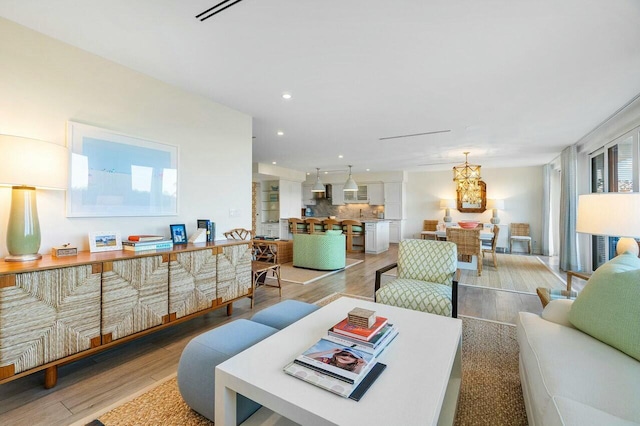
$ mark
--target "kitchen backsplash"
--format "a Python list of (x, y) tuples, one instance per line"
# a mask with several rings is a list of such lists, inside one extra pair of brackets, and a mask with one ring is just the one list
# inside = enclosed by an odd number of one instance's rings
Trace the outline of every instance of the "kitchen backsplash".
[(380, 205), (360, 204), (332, 205), (330, 200), (326, 199), (316, 199), (316, 206), (309, 206), (313, 214), (313, 217), (322, 217), (335, 216), (340, 219), (375, 219), (379, 218), (379, 214), (384, 212), (384, 206)]

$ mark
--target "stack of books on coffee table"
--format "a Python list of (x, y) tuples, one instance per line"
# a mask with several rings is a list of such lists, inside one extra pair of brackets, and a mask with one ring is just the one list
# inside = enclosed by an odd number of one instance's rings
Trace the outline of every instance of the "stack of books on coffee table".
[(346, 318), (329, 329), (327, 335), (323, 337), (284, 368), (286, 373), (344, 397), (358, 401), (387, 366), (377, 361), (379, 355), (397, 335), (398, 331), (384, 317), (377, 317), (372, 327), (361, 327), (350, 324)]

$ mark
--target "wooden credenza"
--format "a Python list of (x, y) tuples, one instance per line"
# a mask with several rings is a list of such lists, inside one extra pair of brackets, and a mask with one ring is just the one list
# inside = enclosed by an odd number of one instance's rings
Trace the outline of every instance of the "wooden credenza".
[(168, 251), (143, 253), (121, 251), (98, 253), (80, 252), (77, 256), (58, 258), (47, 256), (38, 261), (23, 263), (0, 262), (0, 384), (13, 380), (38, 371), (45, 370), (45, 387), (50, 388), (56, 385), (58, 365), (79, 359), (147, 334), (226, 306), (227, 314), (231, 316), (233, 300), (252, 296), (250, 241), (227, 241), (212, 243), (179, 245)]

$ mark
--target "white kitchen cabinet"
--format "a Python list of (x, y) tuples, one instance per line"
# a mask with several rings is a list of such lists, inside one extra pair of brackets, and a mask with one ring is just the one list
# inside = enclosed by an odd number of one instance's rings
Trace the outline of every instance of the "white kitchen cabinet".
[(301, 183), (282, 179), (279, 181), (280, 189), (280, 216), (276, 219), (292, 217), (298, 217), (300, 213), (301, 205), (300, 201), (301, 197), (302, 189)]
[(302, 185), (302, 204), (306, 206), (311, 205), (316, 205), (316, 199), (313, 192), (311, 191), (313, 187), (313, 185), (308, 185), (304, 184), (306, 185)]
[(333, 184), (332, 187), (332, 205), (343, 205), (345, 204), (343, 187), (344, 189), (344, 184)]
[(389, 221), (378, 221), (374, 222), (365, 222), (365, 253), (374, 254), (378, 254), (388, 250), (389, 246)]
[(396, 219), (400, 220), (405, 218), (404, 197), (405, 199), (405, 187), (404, 183), (396, 182), (389, 183), (384, 183), (384, 191), (385, 219)]
[(402, 220), (389, 220), (389, 243), (398, 243), (402, 240), (402, 236), (403, 222)]
[(369, 205), (384, 205), (384, 187), (382, 183), (371, 183), (367, 184), (367, 188), (369, 200)]

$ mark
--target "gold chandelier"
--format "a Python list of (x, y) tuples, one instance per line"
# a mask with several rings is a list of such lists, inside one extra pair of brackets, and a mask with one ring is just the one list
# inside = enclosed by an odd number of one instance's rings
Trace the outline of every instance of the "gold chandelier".
[(481, 189), (479, 183), (481, 179), (481, 166), (467, 163), (469, 152), (464, 152), (465, 156), (465, 162), (464, 164), (453, 167), (454, 176), (453, 180), (456, 184), (458, 193), (460, 194), (460, 199), (463, 203), (476, 204), (481, 203)]

